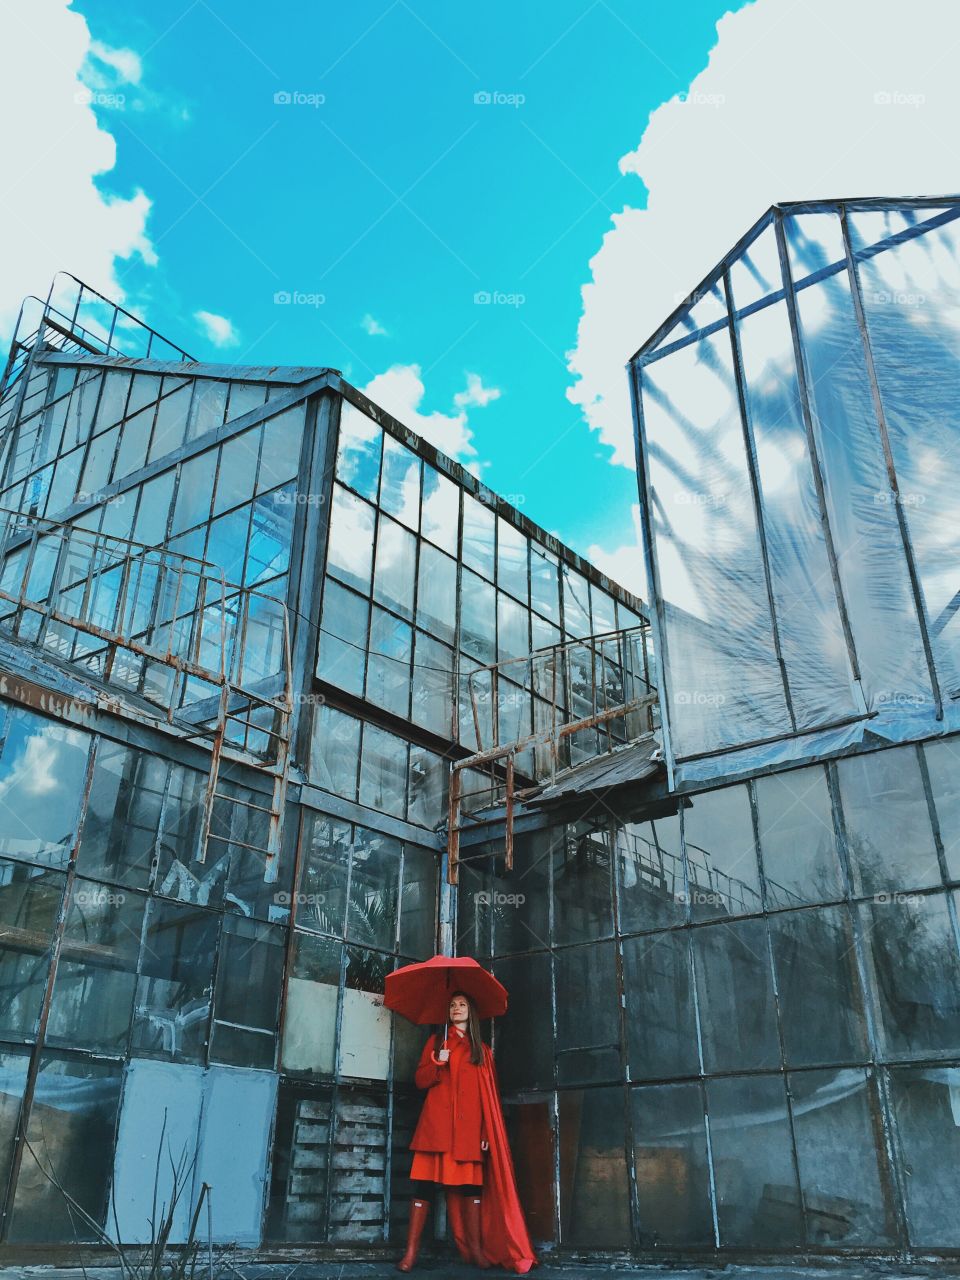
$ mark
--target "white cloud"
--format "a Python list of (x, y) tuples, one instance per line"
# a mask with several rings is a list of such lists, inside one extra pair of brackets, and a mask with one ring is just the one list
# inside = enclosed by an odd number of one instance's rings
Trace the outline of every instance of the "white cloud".
[(652, 114), (636, 150), (621, 158), (620, 169), (641, 178), (649, 193), (646, 209), (623, 208), (591, 262), (592, 280), (582, 288), (583, 311), (569, 367), (579, 380), (567, 391), (603, 442), (615, 449), (612, 461), (630, 467), (634, 461), (626, 361), (768, 206), (778, 201), (843, 196), (944, 194), (956, 189), (957, 86), (954, 49), (960, 42), (960, 7), (951, 0), (917, 0), (906, 12), (899, 0), (758, 0), (717, 23), (718, 42), (685, 96), (671, 99)]
[(586, 553), (588, 561), (605, 573), (613, 581), (643, 599), (648, 599), (643, 550), (639, 504), (632, 504), (631, 511), (634, 539), (609, 551), (596, 543), (588, 547)]
[[(84, 18), (63, 0), (31, 0), (31, 4), (0, 6), (0, 115), (12, 124), (5, 132), (3, 146), (3, 177), (0, 181), (0, 242), (4, 247), (3, 287), (0, 296), (0, 329), (12, 327), (21, 299), (28, 294), (44, 295), (55, 272), (64, 268), (114, 299), (122, 300), (125, 294), (117, 273), (117, 262), (137, 254), (150, 264), (156, 261), (146, 228), (151, 202), (140, 189), (127, 199), (103, 194), (94, 179), (114, 169), (117, 143), (110, 130), (110, 111), (122, 112), (121, 93), (99, 108), (105, 123), (101, 127), (91, 101), (91, 84), (84, 73), (95, 45)], [(114, 89), (140, 67), (134, 55), (99, 44), (101, 64), (109, 55)]]
[(454, 404), (459, 408), (474, 407), (484, 407), (492, 401), (498, 399), (502, 394), (500, 389), (492, 387), (488, 388), (484, 386), (480, 375), (467, 372), (467, 389), (454, 395)]
[(114, 80), (130, 84), (140, 84), (142, 77), (142, 65), (138, 53), (126, 48), (114, 48), (96, 40), (91, 40), (89, 48), (89, 60), (86, 78), (91, 74), (103, 77), (103, 70), (96, 67), (97, 62), (110, 69)]
[(388, 331), (371, 315), (368, 313), (363, 316), (361, 323), (366, 333), (371, 336), (388, 336)]
[(486, 464), (478, 460), (466, 410), (468, 406), (483, 407), (500, 393), (483, 388), (479, 375), (468, 375), (467, 389), (454, 396), (455, 413), (423, 412), (422, 407), (426, 392), (419, 364), (397, 364), (372, 379), (362, 390), (372, 400), (390, 413), (411, 430), (477, 475)]
[(199, 310), (194, 313), (194, 318), (199, 324), (206, 337), (217, 347), (227, 347), (235, 344), (240, 340), (240, 336), (231, 321), (227, 318), (205, 310)]

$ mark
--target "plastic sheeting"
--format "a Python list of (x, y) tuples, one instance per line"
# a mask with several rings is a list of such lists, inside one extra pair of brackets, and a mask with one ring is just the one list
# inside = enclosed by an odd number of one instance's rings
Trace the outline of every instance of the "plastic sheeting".
[(750, 243), (719, 267), (666, 332), (636, 356), (647, 541), (658, 590), (662, 697), (667, 711), (667, 755), (678, 778), (723, 777), (732, 764), (709, 763), (711, 753), (749, 754), (755, 766), (803, 757), (802, 736), (826, 730), (841, 748), (871, 730), (892, 738), (942, 729), (938, 701), (960, 692), (960, 527), (955, 517), (960, 454), (960, 202), (945, 209), (872, 204), (848, 210), (849, 238), (837, 203), (773, 210)]

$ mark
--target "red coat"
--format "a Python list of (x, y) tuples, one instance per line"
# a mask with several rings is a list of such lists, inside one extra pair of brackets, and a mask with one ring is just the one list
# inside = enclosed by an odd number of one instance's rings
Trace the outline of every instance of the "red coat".
[(484, 1067), (470, 1063), (469, 1040), (451, 1028), (446, 1044), (452, 1056), (446, 1065), (438, 1066), (431, 1059), (438, 1037), (431, 1035), (424, 1047), (415, 1075), (416, 1086), (427, 1093), (419, 1121), (410, 1144), (411, 1151), (448, 1152), (459, 1161), (479, 1161), (484, 1158), (480, 1143), (488, 1139), (481, 1098), (481, 1073)]

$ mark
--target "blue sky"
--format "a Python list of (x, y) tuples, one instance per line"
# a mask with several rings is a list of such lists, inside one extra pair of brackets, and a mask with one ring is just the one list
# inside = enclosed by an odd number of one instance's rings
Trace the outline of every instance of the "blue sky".
[[(94, 104), (101, 127), (116, 138), (116, 165), (96, 180), (103, 193), (125, 198), (140, 188), (152, 202), (146, 226), (156, 263), (134, 256), (117, 264), (116, 276), (128, 298), (157, 328), (201, 357), (259, 363), (330, 364), (361, 387), (394, 366), (419, 366), (424, 392), (420, 412), (454, 416), (463, 409), (482, 477), (496, 491), (515, 496), (525, 513), (581, 551), (629, 542), (637, 482), (566, 397), (572, 380), (564, 355), (575, 345), (583, 285), (613, 215), (646, 199), (641, 178), (618, 171), (619, 158), (636, 146), (652, 110), (684, 89), (705, 65), (718, 18), (732, 6), (719, 0), (688, 0), (682, 5), (571, 0), (539, 6), (493, 1), (481, 6), (386, 0), (351, 5), (232, 3), (78, 3), (94, 41), (138, 55), (140, 66), (119, 110), (106, 98)], [(200, 310), (225, 318), (232, 328), (218, 346), (195, 317)], [(323, 303), (276, 304), (277, 292), (323, 296)], [(479, 375), (480, 396), (465, 393), (469, 373)], [(647, 336), (638, 318), (630, 349)]]

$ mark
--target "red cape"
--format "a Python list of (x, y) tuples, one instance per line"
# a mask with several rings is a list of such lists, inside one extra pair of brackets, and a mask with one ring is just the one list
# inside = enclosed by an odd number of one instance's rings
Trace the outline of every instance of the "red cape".
[(517, 1192), (514, 1168), (507, 1138), (493, 1056), (488, 1046), (484, 1045), (484, 1065), (480, 1072), (481, 1100), (489, 1148), (484, 1161), (484, 1179), (481, 1200), (481, 1241), (483, 1254), (489, 1263), (523, 1274), (538, 1264), (528, 1232)]

